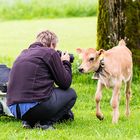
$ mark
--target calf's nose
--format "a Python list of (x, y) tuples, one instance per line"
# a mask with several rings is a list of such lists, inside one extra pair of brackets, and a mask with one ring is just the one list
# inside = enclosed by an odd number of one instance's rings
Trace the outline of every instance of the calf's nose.
[(82, 68), (78, 68), (79, 72), (83, 73), (84, 71), (84, 69)]

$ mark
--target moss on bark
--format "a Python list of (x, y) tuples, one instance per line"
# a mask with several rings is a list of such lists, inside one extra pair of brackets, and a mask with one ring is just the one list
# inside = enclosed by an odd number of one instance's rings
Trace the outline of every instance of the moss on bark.
[(107, 49), (111, 48), (116, 45), (120, 39), (126, 39), (127, 46), (130, 48), (133, 54), (133, 56), (134, 60), (140, 64), (140, 0), (99, 0), (98, 22), (97, 27), (97, 47), (98, 49), (102, 48)]
[(98, 13), (98, 19), (97, 23), (98, 21), (97, 28), (97, 48), (106, 48), (108, 49), (109, 47), (109, 43), (108, 45), (109, 40), (108, 36), (109, 28), (108, 29), (109, 23), (109, 17), (108, 4), (108, 0), (99, 0)]

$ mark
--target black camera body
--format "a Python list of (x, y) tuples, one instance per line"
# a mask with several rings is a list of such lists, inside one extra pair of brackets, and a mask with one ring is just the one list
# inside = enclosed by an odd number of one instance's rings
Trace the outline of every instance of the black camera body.
[(7, 84), (5, 83), (0, 83), (0, 91), (4, 93), (8, 92), (7, 91)]
[[(70, 63), (73, 63), (74, 59), (74, 55), (69, 53), (70, 59)], [(57, 51), (60, 57), (62, 56), (62, 51), (58, 50)], [(64, 54), (65, 54), (65, 53), (64, 52)]]
[(0, 64), (0, 91), (4, 93), (8, 92), (7, 91), (7, 85), (9, 77), (10, 71), (12, 69), (8, 68), (5, 64)]

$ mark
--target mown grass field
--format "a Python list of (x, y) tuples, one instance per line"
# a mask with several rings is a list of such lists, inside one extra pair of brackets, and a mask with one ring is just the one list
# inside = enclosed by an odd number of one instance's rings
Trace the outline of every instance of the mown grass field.
[[(87, 74), (83, 75), (78, 73), (76, 68), (77, 68), (79, 62), (77, 56), (73, 65), (73, 84), (70, 86), (76, 90), (78, 96), (77, 101), (73, 109), (75, 116), (75, 121), (70, 123), (70, 122), (55, 125), (56, 130), (52, 131), (53, 130), (43, 131), (38, 129), (30, 130), (23, 129), (20, 121), (16, 120), (12, 118), (4, 117), (0, 117), (0, 140), (64, 140), (93, 140), (97, 139), (104, 140), (140, 140), (140, 120), (139, 122), (140, 114), (140, 89), (139, 85), (140, 81), (140, 72), (138, 68), (134, 67), (134, 76), (132, 86), (132, 96), (130, 105), (131, 109), (131, 114), (129, 118), (126, 118), (124, 114), (125, 110), (125, 102), (124, 85), (121, 91), (120, 112), (120, 116), (119, 123), (115, 125), (111, 123), (111, 115), (112, 109), (110, 105), (111, 94), (111, 90), (105, 89), (103, 93), (103, 98), (101, 102), (102, 111), (104, 114), (105, 119), (103, 121), (99, 121), (95, 116), (95, 109), (94, 94), (96, 90), (96, 85), (97, 81), (91, 80), (92, 74)], [(68, 50), (76, 55), (75, 50), (78, 47), (86, 48), (89, 47), (96, 47), (96, 18), (74, 18), (66, 19), (44, 20), (34, 20), (14, 21), (10, 21), (0, 22), (0, 63), (4, 63), (11, 67), (14, 60), (23, 48), (27, 48), (30, 43), (34, 41), (35, 36), (37, 32), (43, 29), (47, 28), (55, 32), (58, 36), (60, 41), (58, 49), (64, 50)]]
[(1, 58), (0, 62), (1, 62), (6, 59), (10, 60), (5, 62), (5, 63), (11, 66), (12, 62), (9, 62), (12, 60), (16, 58), (22, 50), (28, 48), (29, 44), (34, 42), (37, 35), (40, 31), (48, 29), (56, 33), (59, 39), (58, 48), (59, 49), (63, 50), (67, 50), (70, 52), (75, 53), (75, 49), (79, 47), (85, 48), (83, 47), (96, 47), (96, 17), (91, 17), (93, 18), (77, 18), (59, 19), (39, 20), (34, 20), (14, 21), (8, 21), (0, 22), (0, 32), (1, 30), (0, 39), (0, 54)]

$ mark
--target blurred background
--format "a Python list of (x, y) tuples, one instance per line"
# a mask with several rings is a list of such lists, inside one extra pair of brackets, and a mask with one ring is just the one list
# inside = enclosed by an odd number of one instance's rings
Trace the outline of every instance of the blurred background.
[(72, 53), (75, 53), (75, 49), (79, 47), (84, 48), (92, 47), (96, 47), (97, 12), (98, 0), (40, 0), (0, 0), (0, 32), (1, 30), (0, 39), (0, 63), (4, 63), (11, 66), (14, 60), (19, 54), (23, 49), (28, 48), (29, 45), (34, 42), (36, 36), (40, 31), (48, 29), (56, 33), (59, 39), (58, 49), (63, 50), (67, 50)]

